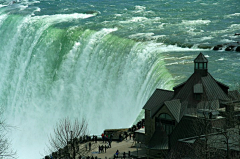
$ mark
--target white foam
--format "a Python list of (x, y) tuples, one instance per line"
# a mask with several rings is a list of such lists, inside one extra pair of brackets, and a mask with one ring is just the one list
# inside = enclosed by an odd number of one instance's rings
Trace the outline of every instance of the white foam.
[(208, 24), (212, 22), (209, 20), (182, 20), (182, 23), (180, 24), (189, 25), (199, 25), (202, 24), (200, 25), (204, 24)]
[(57, 23), (65, 22), (76, 19), (85, 19), (95, 16), (94, 14), (86, 14), (78, 13), (74, 13), (72, 14), (60, 14), (50, 15), (38, 16), (32, 17), (32, 19), (30, 20), (35, 21), (42, 20), (46, 22), (46, 26), (47, 24), (48, 26), (54, 23), (56, 24)]
[(115, 14), (116, 17), (118, 17), (122, 16), (122, 14)]
[(240, 24), (233, 24), (228, 28), (235, 29), (239, 29), (240, 28)]
[(8, 5), (4, 5), (0, 4), (0, 8), (5, 7)]
[(216, 61), (222, 61), (226, 59), (222, 57), (221, 58)]
[(8, 16), (8, 14), (2, 14), (4, 15), (0, 15), (0, 26), (1, 26), (3, 22)]
[(235, 40), (227, 39), (223, 39), (219, 41), (221, 42), (219, 43), (228, 43), (235, 42)]
[(137, 5), (136, 7), (135, 5), (135, 11), (133, 12), (137, 13), (145, 11), (146, 7), (145, 6), (141, 6)]
[(235, 13), (233, 14), (225, 15), (226, 18), (237, 17), (235, 16), (240, 16), (240, 13)]

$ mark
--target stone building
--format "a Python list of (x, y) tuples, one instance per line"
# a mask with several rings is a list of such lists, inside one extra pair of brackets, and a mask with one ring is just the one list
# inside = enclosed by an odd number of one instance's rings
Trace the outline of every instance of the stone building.
[(216, 128), (222, 129), (226, 128), (226, 123), (231, 121), (228, 114), (232, 114), (236, 116), (238, 112), (235, 106), (240, 103), (240, 93), (237, 91), (230, 91), (228, 86), (214, 79), (208, 71), (208, 60), (201, 52), (194, 61), (194, 73), (184, 82), (174, 87), (172, 92), (171, 90), (156, 89), (143, 108), (145, 111), (145, 144), (147, 147), (147, 154), (148, 158), (161, 158), (165, 157), (178, 141), (180, 139), (187, 138), (205, 133), (203, 132), (196, 132), (201, 124), (203, 126), (206, 120), (210, 126), (207, 131), (211, 132)]

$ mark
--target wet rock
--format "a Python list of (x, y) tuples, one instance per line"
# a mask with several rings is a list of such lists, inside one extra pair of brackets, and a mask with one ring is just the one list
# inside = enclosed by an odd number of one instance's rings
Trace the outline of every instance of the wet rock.
[(233, 51), (239, 51), (240, 53), (240, 42), (231, 42), (233, 43), (228, 43), (214, 46), (213, 50), (218, 50)]
[(240, 52), (240, 46), (238, 46), (235, 51)]
[(216, 45), (218, 46), (214, 46), (213, 50), (222, 50), (223, 45)]
[(237, 46), (229, 45), (231, 46), (227, 46), (225, 50), (226, 51), (234, 51), (234, 48)]

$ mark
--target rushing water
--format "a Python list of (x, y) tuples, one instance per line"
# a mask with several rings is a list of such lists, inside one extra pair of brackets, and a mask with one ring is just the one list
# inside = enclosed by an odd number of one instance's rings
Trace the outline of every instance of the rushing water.
[(6, 121), (17, 128), (10, 134), (13, 144), (13, 148), (17, 150), (20, 159), (27, 159), (40, 158), (44, 151), (48, 136), (57, 121), (61, 118), (68, 116), (81, 118), (85, 117), (88, 121), (91, 134), (100, 134), (105, 128), (112, 128), (129, 127), (137, 118), (141, 118), (141, 109), (152, 93), (157, 88), (170, 89), (175, 85), (187, 79), (193, 73), (193, 60), (201, 51), (209, 60), (209, 72), (218, 80), (232, 87), (239, 81), (240, 52), (211, 51), (214, 45), (229, 42), (238, 41), (239, 37), (233, 35), (240, 32), (240, 19), (239, 0), (197, 0), (193, 1), (187, 0), (156, 0), (152, 1), (142, 0), (127, 1), (123, 0), (93, 0), (83, 1), (79, 0), (53, 1), (19, 1), (13, 2), (0, 0), (0, 72), (1, 76), (0, 83), (0, 103), (4, 110)]

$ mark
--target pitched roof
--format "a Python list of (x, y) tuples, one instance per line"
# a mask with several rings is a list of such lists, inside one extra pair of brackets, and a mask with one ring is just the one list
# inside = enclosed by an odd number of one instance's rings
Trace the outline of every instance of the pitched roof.
[(164, 103), (174, 117), (177, 122), (181, 121), (180, 120), (180, 114), (181, 108), (181, 104), (179, 99), (175, 99), (175, 100), (168, 101), (164, 102)]
[(239, 91), (235, 90), (231, 91), (229, 91), (228, 94), (231, 99), (236, 100), (240, 100), (240, 95)]
[(152, 95), (144, 106), (143, 109), (145, 109), (150, 110), (152, 115), (155, 114), (162, 105), (164, 102), (165, 101), (169, 100), (173, 96), (174, 92), (172, 91), (165, 90), (161, 89), (156, 89)]
[(206, 76), (201, 78), (202, 80), (203, 85), (205, 89), (206, 95), (209, 101), (210, 100), (218, 99), (223, 100), (230, 100), (228, 96), (221, 88), (217, 83), (215, 79), (209, 74)]
[(204, 100), (215, 100), (217, 99), (225, 101), (230, 99), (229, 98), (229, 97), (219, 85), (217, 81), (208, 73), (206, 76), (202, 76), (198, 73), (196, 72), (194, 73), (193, 73), (179, 91), (174, 95), (173, 99), (179, 99), (182, 101), (188, 101), (191, 106), (195, 105), (200, 101), (197, 101), (194, 97), (194, 93), (202, 93), (202, 97), (206, 99), (201, 99)]
[(183, 116), (183, 117), (180, 121), (176, 126), (173, 131), (170, 135), (170, 148), (176, 143), (178, 139), (187, 138), (193, 136), (197, 135), (196, 134), (195, 130), (196, 128), (196, 124), (197, 124), (195, 120), (195, 117), (187, 116)]
[(162, 150), (164, 149), (168, 149), (168, 136), (164, 130), (162, 129), (157, 129), (152, 136), (152, 138), (150, 140), (148, 146), (147, 144), (148, 148), (153, 149), (158, 149)]
[(201, 53), (195, 58), (194, 62), (208, 62), (207, 58)]
[(197, 104), (197, 109), (205, 109), (216, 110), (220, 107), (219, 100), (213, 100), (211, 101), (201, 101), (201, 102)]

